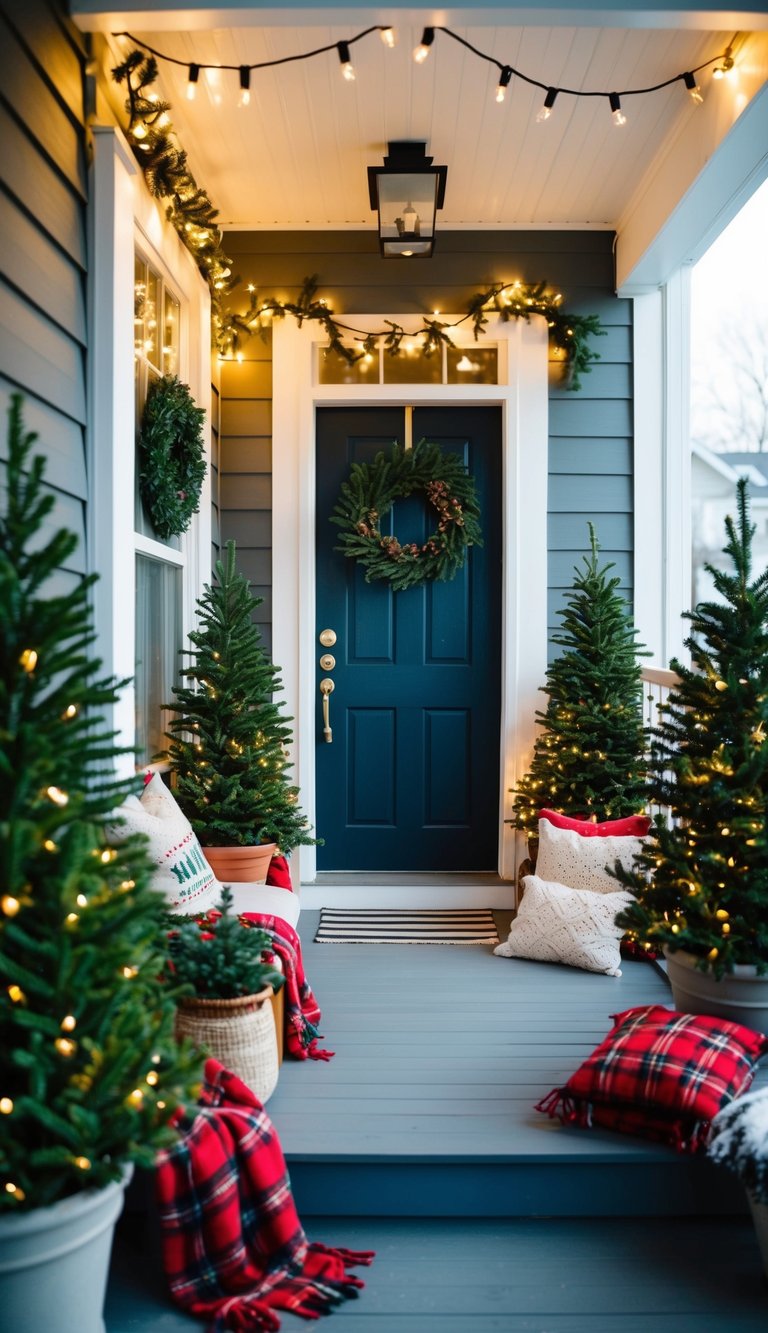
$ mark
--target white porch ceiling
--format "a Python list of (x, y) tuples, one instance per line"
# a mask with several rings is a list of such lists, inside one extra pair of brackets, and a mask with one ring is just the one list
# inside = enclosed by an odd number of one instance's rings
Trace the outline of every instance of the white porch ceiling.
[[(731, 125), (747, 101), (737, 77), (713, 82), (709, 69), (700, 76), (707, 105), (696, 108), (681, 83), (655, 93), (622, 99), (627, 125), (614, 127), (606, 100), (559, 96), (550, 121), (535, 122), (544, 93), (513, 78), (504, 104), (494, 102), (498, 71), (438, 30), (428, 61), (416, 66), (411, 55), (430, 16), (352, 10), (343, 22), (323, 23), (317, 11), (294, 26), (282, 21), (260, 26), (251, 11), (246, 26), (201, 28), (199, 15), (188, 29), (137, 27), (125, 12), (119, 16), (135, 37), (184, 63), (179, 67), (160, 60), (160, 90), (172, 104), (174, 124), (194, 174), (218, 208), (223, 228), (274, 229), (375, 228), (368, 200), (366, 168), (381, 162), (388, 140), (424, 140), (435, 161), (448, 166), (445, 206), (437, 220), (440, 228), (598, 227), (619, 229), (681, 137), (695, 136), (698, 117)], [(704, 27), (659, 28), (631, 26), (523, 26), (496, 22), (447, 26), (485, 53), (548, 85), (607, 91), (652, 86), (722, 53), (732, 34), (713, 13)], [(388, 51), (374, 32), (351, 47), (357, 80), (345, 83), (336, 51), (252, 74), (250, 106), (239, 109), (237, 72), (201, 73), (196, 101), (186, 100), (188, 63), (241, 65), (273, 60), (348, 39), (373, 22), (394, 22), (399, 44)], [(122, 38), (113, 48), (124, 53), (132, 44)]]

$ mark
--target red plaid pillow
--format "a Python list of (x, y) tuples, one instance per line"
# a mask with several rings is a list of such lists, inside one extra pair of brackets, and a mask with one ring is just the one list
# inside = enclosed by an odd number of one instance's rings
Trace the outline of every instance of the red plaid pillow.
[(614, 1016), (614, 1028), (562, 1088), (554, 1089), (535, 1109), (587, 1128), (593, 1124), (663, 1140), (691, 1153), (704, 1146), (713, 1115), (750, 1086), (758, 1059), (768, 1050), (768, 1037), (742, 1026), (713, 1016), (680, 1014), (657, 1005), (636, 1007)]
[(582, 836), (590, 837), (601, 836), (628, 836), (643, 837), (648, 834), (652, 822), (650, 817), (641, 815), (626, 817), (622, 819), (597, 822), (573, 818), (548, 809), (541, 809), (538, 813), (538, 818), (546, 820), (556, 827), (573, 831)]

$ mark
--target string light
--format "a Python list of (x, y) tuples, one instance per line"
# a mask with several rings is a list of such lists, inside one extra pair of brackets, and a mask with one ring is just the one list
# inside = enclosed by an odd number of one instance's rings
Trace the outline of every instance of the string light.
[(14, 1108), (13, 1100), (9, 1097), (2, 1097), (0, 1100), (0, 1114), (8, 1115), (12, 1113)]
[(26, 998), (25, 994), (19, 985), (15, 983), (13, 983), (7, 987), (7, 992), (12, 1003), (21, 1003), (25, 1002)]
[(56, 1038), (54, 1045), (59, 1054), (66, 1058), (70, 1058), (75, 1052), (77, 1048), (77, 1044), (75, 1041), (65, 1037)]
[(238, 107), (245, 107), (249, 105), (251, 100), (250, 87), (250, 68), (246, 65), (241, 65), (239, 71), (239, 75), (240, 91), (238, 101)]
[(0, 905), (4, 914), (9, 917), (14, 917), (19, 911), (21, 907), (20, 901), (12, 895), (5, 894), (0, 901)]
[(558, 94), (558, 89), (551, 87), (547, 89), (543, 105), (537, 114), (536, 118), (537, 122), (541, 123), (547, 120), (551, 117), (554, 104)]
[(395, 29), (391, 27), (382, 27), (380, 30), (380, 36), (383, 43), (388, 49), (393, 49), (396, 44), (397, 36)]
[(81, 1155), (74, 1158), (73, 1160), (75, 1165), (81, 1170), (89, 1170), (92, 1164), (89, 1158)]
[(693, 103), (697, 105), (703, 104), (704, 99), (699, 86), (693, 73), (688, 72), (683, 75), (684, 83)]
[(413, 56), (414, 61), (420, 64), (425, 62), (428, 57), (431, 45), (433, 44), (435, 36), (435, 31), (434, 27), (424, 27), (419, 45), (414, 49)]
[(68, 794), (56, 786), (49, 786), (46, 791), (46, 795), (52, 802), (60, 807), (64, 807), (68, 804), (69, 798)]
[(734, 62), (732, 52), (732, 46), (728, 46), (724, 54), (721, 58), (721, 62), (713, 71), (713, 78), (719, 80), (731, 74), (734, 67)]
[(60, 1026), (61, 1030), (65, 1032), (70, 1032), (74, 1030), (76, 1026), (76, 1019), (73, 1015), (69, 1014), (62, 1019)]
[(338, 55), (341, 64), (343, 77), (348, 81), (355, 81), (356, 75), (354, 67), (351, 60), (349, 45), (346, 41), (338, 41), (337, 46)]
[(613, 92), (609, 94), (609, 103), (613, 122), (615, 126), (620, 127), (626, 124), (626, 116), (622, 111), (619, 93)]
[(495, 94), (495, 99), (497, 103), (503, 103), (505, 99), (507, 89), (512, 79), (512, 68), (506, 64), (501, 70), (499, 80)]
[(25, 671), (29, 673), (33, 672), (38, 662), (38, 654), (36, 650), (27, 648), (23, 651), (19, 659), (20, 664)]
[(200, 66), (194, 62), (189, 65), (188, 78), (188, 82), (186, 92), (186, 96), (189, 101), (195, 101), (200, 71)]
[(74, 704), (69, 704), (62, 715), (62, 720), (70, 720), (76, 716), (78, 712), (78, 707)]

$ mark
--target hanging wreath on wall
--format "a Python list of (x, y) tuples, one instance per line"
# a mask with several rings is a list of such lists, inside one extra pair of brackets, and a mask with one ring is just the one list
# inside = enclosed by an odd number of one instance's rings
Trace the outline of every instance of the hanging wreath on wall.
[(187, 531), (193, 514), (197, 512), (206, 468), (203, 428), (205, 410), (196, 406), (188, 387), (173, 376), (164, 376), (151, 383), (142, 416), (139, 439), (139, 483), (141, 496), (155, 530), (163, 540)]
[[(340, 528), (340, 544), (335, 548), (364, 567), (366, 581), (385, 580), (397, 591), (435, 580), (451, 580), (464, 564), (468, 547), (483, 544), (474, 481), (457, 455), (443, 452), (438, 444), (423, 439), (410, 450), (394, 442), (390, 452), (380, 451), (370, 464), (353, 463), (349, 478), (343, 484), (330, 521)], [(381, 521), (390, 510), (394, 501), (421, 492), (438, 515), (437, 527), (423, 544), (399, 542), (395, 535), (382, 535)]]

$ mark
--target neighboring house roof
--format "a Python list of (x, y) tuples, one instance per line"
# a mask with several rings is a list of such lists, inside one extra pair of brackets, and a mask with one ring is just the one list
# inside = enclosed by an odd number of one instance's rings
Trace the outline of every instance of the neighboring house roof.
[(751, 487), (768, 487), (768, 455), (755, 452), (734, 452), (716, 453), (696, 441), (692, 446), (692, 466), (694, 478), (694, 493), (711, 495), (731, 492), (740, 477), (746, 476)]

